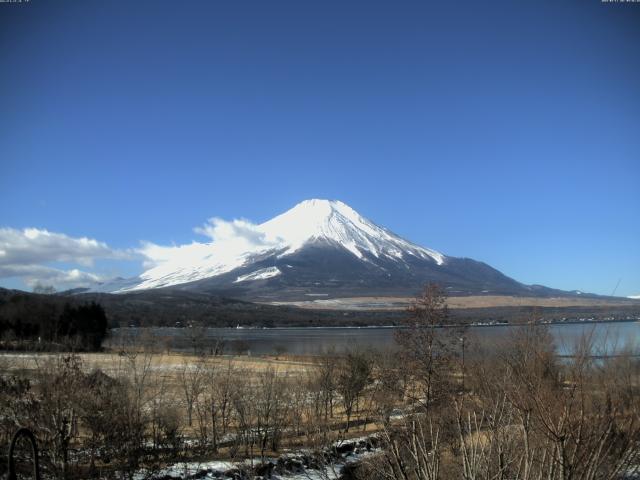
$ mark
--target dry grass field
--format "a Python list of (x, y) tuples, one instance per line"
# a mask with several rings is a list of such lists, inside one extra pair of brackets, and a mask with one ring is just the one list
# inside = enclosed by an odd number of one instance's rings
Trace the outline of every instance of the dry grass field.
[[(609, 298), (553, 297), (547, 298), (489, 295), (485, 296), (476, 296), (448, 297), (447, 305), (451, 309), (510, 307), (596, 307), (640, 305), (640, 301), (622, 298), (613, 300)], [(404, 310), (414, 301), (415, 297), (352, 297), (350, 298), (321, 299), (293, 302), (281, 302), (273, 304), (295, 306), (312, 309), (361, 310)]]
[[(277, 356), (246, 356), (222, 355), (208, 359), (212, 364), (230, 366), (235, 369), (256, 374), (272, 369), (283, 375), (303, 375), (317, 367), (312, 358), (296, 357), (283, 355)], [(148, 362), (148, 369), (156, 374), (160, 374), (173, 381), (186, 366), (197, 364), (203, 358), (194, 354), (175, 352), (165, 353), (141, 352), (136, 354), (138, 360)], [(37, 372), (45, 365), (60, 357), (59, 353), (19, 352), (21, 353), (3, 352), (0, 356), (0, 373), (12, 373), (19, 372), (28, 376)], [(83, 369), (87, 373), (96, 370), (100, 370), (108, 375), (116, 375), (128, 369), (126, 363), (130, 363), (127, 357), (119, 352), (101, 352), (99, 353), (78, 353)]]

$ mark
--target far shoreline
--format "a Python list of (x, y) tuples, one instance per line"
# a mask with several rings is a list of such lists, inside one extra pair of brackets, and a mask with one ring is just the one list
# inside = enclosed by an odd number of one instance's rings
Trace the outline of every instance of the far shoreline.
[[(438, 325), (434, 328), (506, 327), (538, 326), (551, 325), (590, 324), (623, 323), (627, 323), (640, 322), (640, 316), (633, 318), (580, 320), (528, 322), (509, 323), (507, 322), (485, 323), (453, 324)], [(341, 326), (337, 325), (323, 326), (313, 325), (315, 326), (274, 326), (276, 327), (258, 326), (221, 327), (211, 326), (198, 326), (198, 328), (222, 330), (234, 331), (243, 330), (295, 330), (306, 329), (310, 330), (325, 329), (351, 329), (355, 330), (362, 329), (397, 329), (410, 328), (406, 325), (347, 325)], [(167, 330), (187, 330), (193, 327), (185, 326), (129, 326), (112, 328), (108, 331), (129, 330), (158, 330), (162, 329)]]

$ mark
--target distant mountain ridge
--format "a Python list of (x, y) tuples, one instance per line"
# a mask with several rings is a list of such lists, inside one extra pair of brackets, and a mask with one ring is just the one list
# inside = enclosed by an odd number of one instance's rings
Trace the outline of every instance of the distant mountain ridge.
[(556, 290), (540, 286), (524, 285), (486, 264), (472, 259), (447, 256), (435, 250), (414, 244), (365, 218), (343, 202), (314, 199), (301, 202), (286, 212), (250, 230), (252, 243), (204, 244), (188, 256), (178, 255), (132, 279), (121, 279), (98, 286), (94, 291), (121, 293), (161, 288), (168, 288), (211, 293), (257, 301), (269, 301), (373, 295), (387, 296), (415, 294), (426, 282), (436, 282), (442, 285), (449, 295), (511, 295), (532, 296), (577, 295), (582, 293)]

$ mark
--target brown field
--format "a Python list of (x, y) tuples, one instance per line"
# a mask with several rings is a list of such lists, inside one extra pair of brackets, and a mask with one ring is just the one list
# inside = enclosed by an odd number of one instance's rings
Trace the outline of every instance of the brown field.
[[(570, 297), (556, 297), (546, 298), (489, 295), (485, 296), (474, 296), (448, 297), (447, 302), (450, 309), (508, 307), (589, 307), (596, 306), (600, 307), (615, 306), (640, 305), (640, 301), (622, 298), (613, 300), (609, 299)], [(414, 297), (352, 297), (350, 298), (322, 299), (292, 302), (277, 302), (272, 304), (294, 306), (312, 309), (359, 310), (403, 310), (413, 301)]]
[[(245, 356), (224, 355), (216, 357), (212, 357), (212, 361), (226, 366), (230, 363), (235, 368), (255, 373), (263, 372), (272, 368), (283, 374), (294, 375), (300, 375), (312, 370), (315, 366), (311, 359), (283, 355), (277, 356)], [(17, 353), (3, 352), (0, 356), (0, 372), (13, 372), (18, 371), (24, 374), (34, 373), (47, 363), (63, 355), (58, 353), (46, 353), (24, 352)], [(171, 353), (138, 353), (140, 358), (147, 357), (151, 371), (163, 374), (167, 378), (174, 378), (185, 365), (196, 364), (202, 357), (187, 353), (169, 352)], [(82, 360), (83, 370), (88, 372), (99, 369), (108, 374), (116, 374), (126, 368), (123, 357), (117, 352), (106, 352), (102, 353), (78, 353), (77, 356)]]

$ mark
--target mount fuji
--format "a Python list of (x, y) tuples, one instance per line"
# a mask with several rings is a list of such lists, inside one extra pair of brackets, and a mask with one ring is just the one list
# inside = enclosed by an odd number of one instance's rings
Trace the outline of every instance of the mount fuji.
[(508, 295), (543, 296), (568, 293), (542, 287), (522, 284), (484, 263), (470, 259), (447, 256), (437, 251), (414, 244), (363, 217), (343, 202), (313, 199), (301, 202), (286, 212), (260, 225), (241, 224), (237, 227), (245, 230), (241, 236), (176, 249), (161, 262), (136, 278), (122, 279), (97, 286), (93, 291), (121, 293), (152, 289), (167, 288), (216, 294), (257, 301), (305, 300), (321, 298), (364, 296), (403, 296), (416, 294), (426, 282), (436, 282), (442, 285), (450, 295)]

